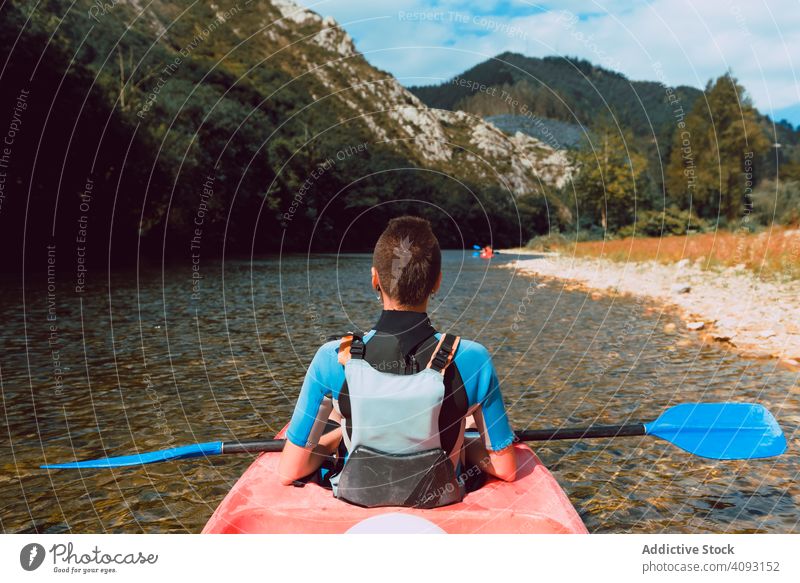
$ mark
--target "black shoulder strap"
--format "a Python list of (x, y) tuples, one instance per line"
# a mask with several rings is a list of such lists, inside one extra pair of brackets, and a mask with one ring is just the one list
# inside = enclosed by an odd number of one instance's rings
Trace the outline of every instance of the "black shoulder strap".
[(443, 334), (435, 351), (427, 367), (443, 374), (445, 369), (449, 366), (454, 356), (460, 337), (449, 334)]
[(363, 337), (358, 333), (354, 333), (352, 336), (352, 342), (350, 348), (350, 354), (352, 359), (363, 359), (365, 351), (365, 344), (363, 341)]

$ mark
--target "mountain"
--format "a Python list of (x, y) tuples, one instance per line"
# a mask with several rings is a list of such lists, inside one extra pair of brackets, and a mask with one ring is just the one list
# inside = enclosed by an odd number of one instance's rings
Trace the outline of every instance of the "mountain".
[(538, 180), (554, 185), (563, 185), (567, 175), (565, 158), (542, 142), (522, 136), (508, 137), (477, 116), (428, 108), (392, 76), (373, 67), (355, 50), (352, 40), (331, 17), (324, 18), (287, 0), (275, 0), (274, 4), (284, 19), (276, 19), (275, 41), (285, 44), (297, 32), (294, 25), (298, 24), (314, 44), (324, 49), (314, 56), (314, 66), (309, 72), (309, 53), (305, 50), (298, 53), (297, 58), (287, 58), (282, 64), (291, 75), (312, 74), (321, 94), (331, 94), (366, 126), (376, 142), (394, 142), (396, 148), (421, 165), (449, 172), (458, 169), (461, 176), (477, 182), (494, 181), (491, 176), (497, 172), (515, 195), (524, 195), (536, 189)]
[[(423, 213), (435, 222), (445, 246), (479, 243), (518, 244), (558, 222), (569, 221), (569, 211), (548, 193), (566, 183), (571, 171), (564, 153), (524, 133), (506, 134), (472, 113), (429, 108), (389, 74), (370, 66), (337, 23), (286, 0), (256, 3), (122, 0), (113, 2), (51, 0), (46, 3), (8, 2), (0, 6), (0, 54), (9, 56), (0, 81), (0, 111), (11, 112), (24, 100), (21, 130), (17, 133), (0, 211), (0, 242), (9, 250), (28, 242), (27, 264), (44, 262), (46, 242), (65, 250), (64, 269), (74, 271), (79, 250), (82, 263), (136, 261), (145, 258), (210, 256), (291, 249), (306, 250), (366, 249), (390, 216), (403, 212)], [(21, 256), (14, 255), (3, 267), (18, 270)], [(86, 242), (75, 247), (79, 230)]]
[[(687, 86), (668, 87), (657, 81), (633, 81), (622, 75), (577, 58), (551, 57), (537, 58), (506, 52), (477, 65), (439, 85), (410, 87), (410, 91), (429, 107), (462, 112), (482, 117), (510, 135), (520, 132), (538, 139), (559, 151), (574, 150), (593, 129), (618, 125), (620, 130), (631, 137), (631, 147), (646, 157), (648, 164), (640, 201), (655, 208), (662, 204), (664, 168), (669, 164), (676, 130), (703, 95), (703, 91)], [(800, 180), (800, 132), (787, 121), (774, 122), (766, 115), (756, 112), (758, 125), (776, 150), (777, 159), (763, 156), (759, 163), (758, 180)]]
[(800, 129), (800, 103), (796, 103), (796, 104), (775, 110), (774, 115), (774, 119), (789, 122), (787, 123), (796, 129)]
[[(669, 144), (669, 137), (675, 125), (675, 108), (667, 103), (664, 85), (653, 81), (631, 81), (623, 75), (575, 58), (553, 57), (537, 58), (506, 52), (473, 67), (448, 82), (433, 86), (410, 87), (410, 90), (428, 106), (450, 110), (460, 110), (482, 116), (517, 116), (522, 120), (556, 120), (581, 127), (593, 127), (599, 119), (614, 116), (620, 125), (630, 129), (634, 135), (652, 141), (655, 136), (659, 144)], [(673, 89), (674, 93), (684, 112), (688, 112), (702, 92), (692, 87), (680, 86)]]
[(488, 115), (484, 119), (503, 131), (507, 134), (513, 135), (519, 132), (538, 139), (557, 150), (566, 150), (578, 148), (585, 134), (585, 130), (580, 125), (553, 119), (531, 116), (507, 114)]

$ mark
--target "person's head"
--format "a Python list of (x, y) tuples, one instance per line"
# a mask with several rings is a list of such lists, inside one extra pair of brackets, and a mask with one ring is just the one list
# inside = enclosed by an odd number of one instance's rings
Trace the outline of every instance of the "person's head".
[(404, 309), (425, 310), (430, 296), (437, 291), (441, 282), (441, 253), (438, 240), (434, 234), (428, 221), (418, 217), (404, 216), (391, 220), (377, 242), (373, 254), (372, 285), (381, 296), (386, 309)]

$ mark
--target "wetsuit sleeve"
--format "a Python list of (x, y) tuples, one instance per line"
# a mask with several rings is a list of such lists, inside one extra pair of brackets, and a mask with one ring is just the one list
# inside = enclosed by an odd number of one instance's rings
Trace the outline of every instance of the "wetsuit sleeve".
[(486, 448), (492, 451), (498, 451), (504, 449), (513, 443), (515, 437), (508, 420), (500, 389), (497, 375), (487, 349), (477, 342), (462, 340), (454, 360), (462, 377), (471, 412), (475, 418)]
[(323, 431), (330, 412), (332, 408), (332, 400), (334, 393), (338, 393), (344, 381), (344, 371), (337, 359), (339, 341), (333, 341), (325, 344), (318, 350), (307, 371), (286, 435), (288, 440), (295, 445), (306, 448), (312, 448), (316, 446)]

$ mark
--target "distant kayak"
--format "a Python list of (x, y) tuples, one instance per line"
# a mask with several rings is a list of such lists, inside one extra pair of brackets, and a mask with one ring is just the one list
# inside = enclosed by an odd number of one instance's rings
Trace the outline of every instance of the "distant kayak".
[(472, 254), (473, 257), (478, 257), (486, 259), (492, 258), (495, 254), (499, 254), (499, 252), (495, 252), (491, 246), (480, 247), (479, 245), (473, 245), (474, 250)]
[[(587, 533), (586, 527), (559, 484), (530, 448), (522, 444), (515, 444), (518, 463), (518, 480), (511, 483), (490, 479), (479, 490), (469, 493), (462, 502), (439, 508), (424, 510), (397, 507), (365, 508), (352, 505), (334, 498), (331, 492), (313, 483), (298, 487), (282, 486), (275, 475), (280, 453), (264, 453), (259, 456), (231, 489), (211, 517), (202, 532), (208, 534), (237, 533), (336, 533), (359, 532), (382, 533), (422, 533), (429, 532), (458, 534), (481, 533), (534, 533), (538, 534)], [(285, 429), (277, 435), (283, 437)]]

